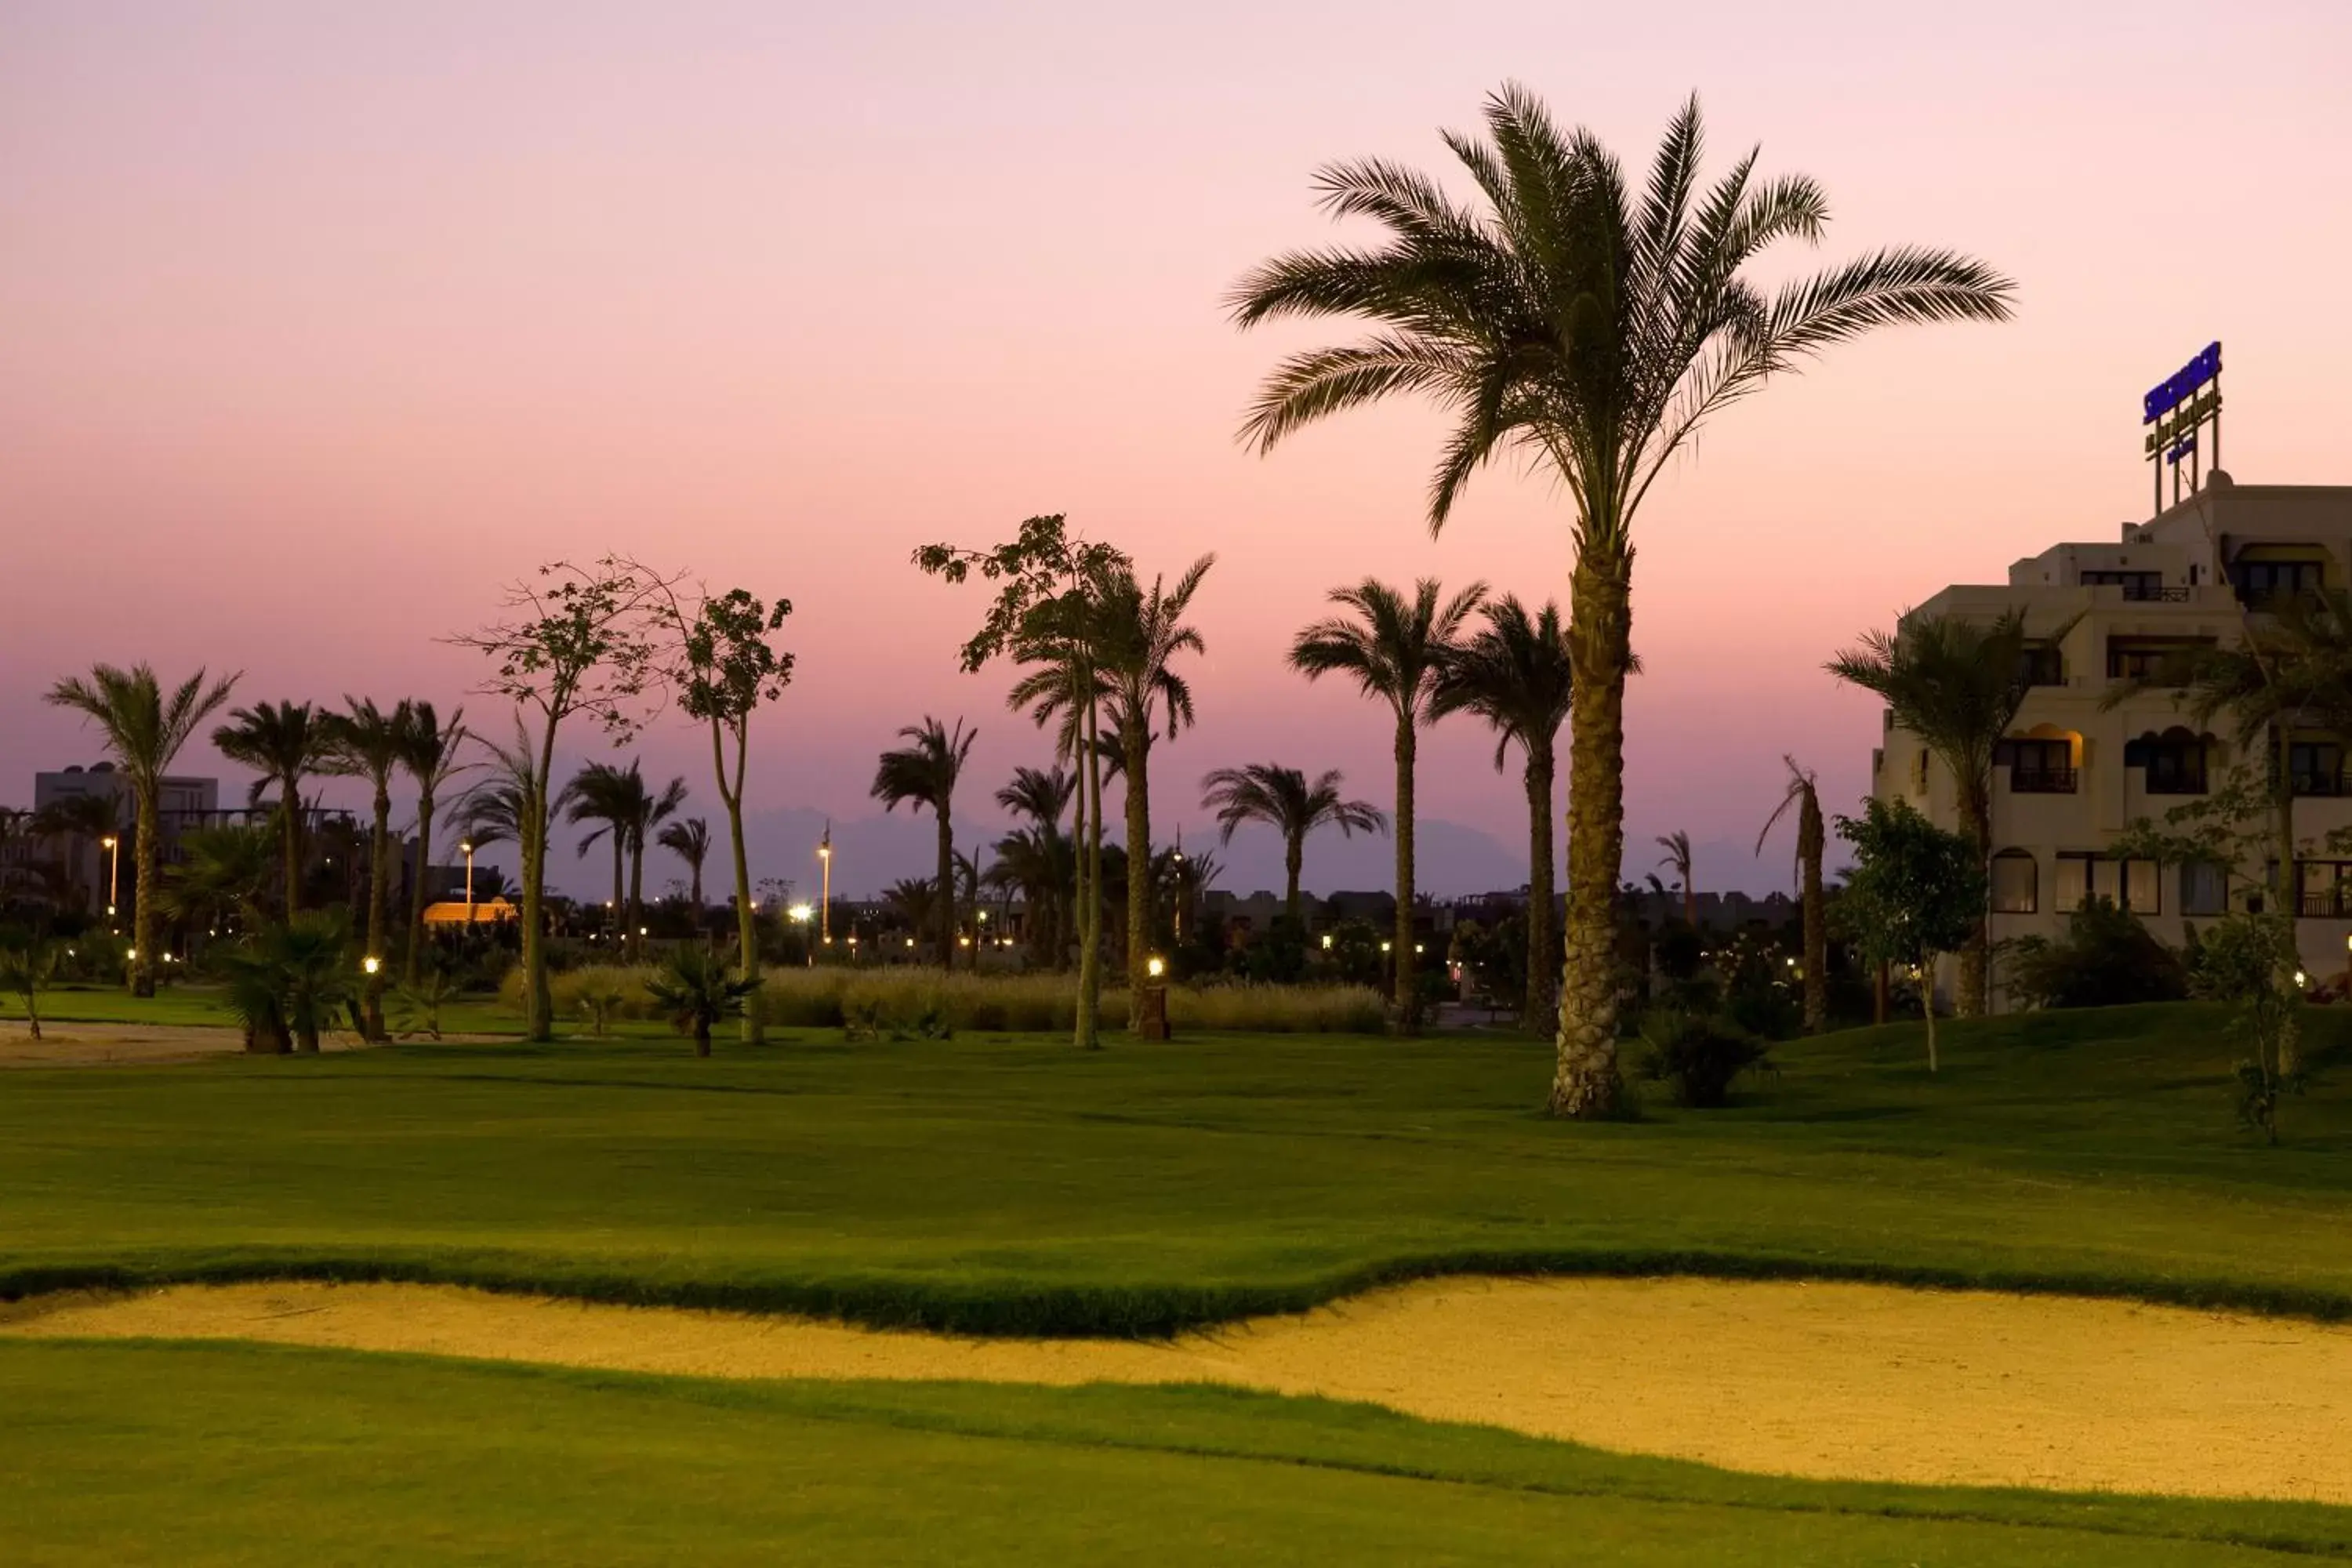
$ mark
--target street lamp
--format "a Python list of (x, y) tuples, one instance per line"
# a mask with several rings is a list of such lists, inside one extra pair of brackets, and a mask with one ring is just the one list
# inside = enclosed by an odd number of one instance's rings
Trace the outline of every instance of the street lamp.
[[(814, 911), (806, 902), (793, 904), (786, 910), (787, 918), (803, 930), (803, 948), (807, 949), (805, 940), (805, 928)], [(813, 949), (808, 949), (805, 957), (805, 965), (813, 968), (814, 956)]]
[(118, 836), (110, 834), (101, 837), (100, 844), (108, 852), (110, 860), (108, 913), (110, 920), (116, 917), (119, 900), (119, 857), (120, 840)]
[(475, 919), (474, 843), (468, 838), (461, 841), (459, 847), (466, 858), (465, 890), (466, 919), (469, 932)]
[(821, 868), (820, 934), (825, 943), (830, 945), (830, 875), (832, 850), (830, 840), (830, 826), (828, 818), (818, 848)]

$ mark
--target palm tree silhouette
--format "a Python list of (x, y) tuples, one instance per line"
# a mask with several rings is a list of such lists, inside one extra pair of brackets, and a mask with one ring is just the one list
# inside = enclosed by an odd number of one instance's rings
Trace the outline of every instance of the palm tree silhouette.
[(1697, 926), (1697, 909), (1693, 864), (1693, 847), (1686, 831), (1677, 830), (1670, 834), (1657, 837), (1654, 842), (1667, 852), (1657, 864), (1672, 868), (1676, 874), (1683, 903), (1685, 922), (1695, 930)]
[(1361, 694), (1387, 701), (1394, 717), (1396, 891), (1394, 952), (1394, 1005), (1399, 1030), (1410, 1034), (1419, 1029), (1422, 1009), (1414, 960), (1414, 780), (1418, 731), (1436, 719), (1434, 700), (1438, 679), (1454, 647), (1464, 623), (1486, 594), (1482, 582), (1441, 601), (1442, 587), (1434, 579), (1420, 579), (1412, 597), (1369, 577), (1356, 586), (1336, 589), (1328, 596), (1350, 613), (1311, 624), (1295, 638), (1289, 662), (1312, 680), (1332, 672), (1353, 677)]
[(155, 895), (159, 882), (160, 790), (163, 776), (201, 722), (225, 703), (238, 677), (233, 674), (207, 684), (202, 668), (165, 695), (152, 668), (142, 662), (127, 670), (105, 664), (95, 665), (88, 676), (61, 679), (44, 696), (47, 704), (76, 710), (100, 728), (104, 744), (130, 785), (134, 804), (134, 904), (131, 985), (135, 995), (151, 996), (154, 989)]
[(277, 807), (283, 856), (283, 909), (289, 917), (300, 908), (305, 868), (302, 780), (322, 772), (331, 755), (331, 741), (323, 718), (308, 702), (263, 702), (230, 712), (229, 722), (215, 729), (213, 745), (227, 759), (256, 770), (259, 774), (248, 792), (248, 803), (257, 806), (273, 785), (278, 793)]
[(363, 984), (362, 1022), (365, 1037), (374, 1042), (388, 1038), (383, 1017), (383, 991), (391, 975), (384, 959), (394, 863), (390, 837), (391, 783), (408, 751), (413, 716), (405, 701), (386, 713), (373, 700), (345, 696), (345, 711), (322, 715), (320, 721), (328, 744), (322, 771), (367, 780), (372, 789), (372, 824), (369, 858), (369, 890), (364, 956), (378, 961)]
[(1950, 252), (1898, 247), (1769, 289), (1741, 276), (1747, 262), (1780, 239), (1816, 240), (1826, 223), (1827, 201), (1811, 179), (1757, 180), (1752, 152), (1701, 196), (1702, 122), (1696, 98), (1671, 122), (1643, 190), (1630, 192), (1619, 161), (1589, 132), (1564, 132), (1533, 94), (1511, 85), (1487, 100), (1486, 138), (1445, 137), (1480, 194), (1478, 205), (1463, 205), (1426, 175), (1380, 159), (1329, 165), (1318, 176), (1324, 206), (1338, 219), (1368, 218), (1387, 230), (1385, 244), (1301, 251), (1273, 258), (1241, 281), (1232, 303), (1241, 327), (1297, 315), (1369, 320), (1376, 330), (1360, 342), (1292, 354), (1269, 374), (1243, 426), (1244, 438), (1264, 452), (1312, 421), (1394, 395), (1428, 396), (1454, 416), (1429, 489), (1429, 524), (1442, 530), (1471, 475), (1498, 455), (1518, 452), (1553, 473), (1574, 502), (1570, 609), (1580, 688), (1570, 722), (1569, 884), (1565, 966), (1551, 1111), (1582, 1118), (1616, 1114), (1624, 1094), (1617, 1057), (1616, 896), (1623, 853), (1623, 692), (1631, 666), (1632, 521), (1660, 473), (1710, 416), (1825, 348), (1891, 323), (2007, 317), (2013, 285), (1979, 262)]
[(1486, 626), (1466, 639), (1444, 665), (1434, 702), (1438, 713), (1467, 710), (1486, 719), (1498, 733), (1494, 765), (1501, 772), (1510, 745), (1517, 742), (1525, 755), (1524, 784), (1530, 819), (1530, 876), (1527, 921), (1528, 973), (1522, 1026), (1549, 1028), (1555, 1007), (1558, 983), (1553, 822), (1557, 732), (1570, 710), (1573, 682), (1571, 650), (1556, 604), (1549, 602), (1533, 616), (1515, 595), (1484, 606)]
[(1802, 990), (1805, 1028), (1811, 1034), (1826, 1028), (1826, 911), (1823, 900), (1824, 817), (1821, 808), (1815, 775), (1784, 753), (1790, 778), (1784, 795), (1759, 832), (1756, 853), (1760, 856), (1764, 841), (1777, 822), (1794, 806), (1797, 812), (1796, 874), (1801, 898), (1803, 962)]
[(412, 988), (419, 982), (425, 934), (424, 911), (430, 896), (428, 884), (433, 858), (433, 834), (439, 793), (470, 765), (458, 761), (468, 733), (463, 724), (463, 708), (453, 710), (446, 723), (442, 722), (432, 702), (420, 700), (404, 704), (407, 719), (401, 736), (400, 763), (417, 789), (416, 853), (410, 891), (409, 929), (403, 977)]
[(688, 817), (668, 823), (660, 829), (656, 841), (684, 860), (690, 872), (689, 900), (698, 927), (703, 918), (703, 869), (711, 844), (708, 823), (701, 817)]
[(977, 733), (957, 721), (951, 732), (929, 715), (919, 726), (903, 727), (898, 734), (909, 744), (882, 753), (871, 788), (873, 797), (883, 802), (887, 812), (902, 803), (934, 811), (938, 833), (937, 906), (934, 911), (943, 966), (951, 972), (954, 966), (956, 907), (955, 857), (952, 831), (952, 796)]
[(1300, 886), (1305, 839), (1318, 826), (1337, 826), (1346, 837), (1360, 830), (1373, 834), (1387, 829), (1387, 817), (1370, 802), (1343, 798), (1341, 771), (1329, 769), (1310, 783), (1302, 771), (1270, 763), (1215, 770), (1204, 777), (1202, 805), (1219, 823), (1222, 843), (1229, 845), (1235, 830), (1246, 822), (1272, 826), (1284, 840), (1286, 874), (1285, 915), (1304, 935)]

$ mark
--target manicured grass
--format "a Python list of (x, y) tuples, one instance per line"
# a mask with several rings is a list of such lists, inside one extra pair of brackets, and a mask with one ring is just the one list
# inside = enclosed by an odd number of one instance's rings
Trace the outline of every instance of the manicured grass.
[(1303, 1306), (1387, 1278), (1465, 1268), (1804, 1275), (2086, 1290), (2342, 1315), (2352, 1311), (2352, 1252), (2341, 1244), (2352, 1163), (2352, 1091), (2325, 1068), (2352, 1014), (2314, 1009), (2306, 1034), (2323, 1068), (2315, 1089), (2287, 1105), (2285, 1145), (2266, 1149), (2233, 1124), (2219, 1016), (2189, 1005), (2027, 1016), (1947, 1029), (1946, 1071), (1930, 1080), (1915, 1024), (1780, 1048), (1782, 1072), (1728, 1111), (1656, 1110), (1641, 1125), (1562, 1126), (1536, 1115), (1550, 1064), (1541, 1041), (1223, 1036), (1086, 1053), (1039, 1036), (849, 1047), (828, 1030), (697, 1063), (677, 1041), (436, 1047), (138, 1069), (21, 1070), (0, 1075), (0, 1289), (257, 1275), (436, 1279), (611, 1299), (815, 1311), (982, 1331), (1160, 1333), (1205, 1320)]
[(11, 1563), (421, 1562), (431, 1563), (1460, 1563), (2231, 1565), (2352, 1553), (2352, 1515), (2328, 1508), (1795, 1482), (1623, 1457), (1485, 1429), (1423, 1424), (1368, 1407), (1214, 1390), (713, 1383), (247, 1346), (34, 1343), (0, 1344), (0, 1474), (9, 1475), (5, 1552)]
[[(153, 997), (136, 997), (120, 986), (65, 986), (43, 991), (39, 1003), (44, 1021), (61, 1023), (119, 1023), (152, 1026), (238, 1026), (218, 985), (165, 985)], [(516, 1016), (486, 995), (452, 1002), (441, 1010), (444, 1033), (520, 1036), (523, 1026)], [(0, 1033), (8, 1021), (20, 1021), (26, 1016), (20, 997), (0, 995)]]

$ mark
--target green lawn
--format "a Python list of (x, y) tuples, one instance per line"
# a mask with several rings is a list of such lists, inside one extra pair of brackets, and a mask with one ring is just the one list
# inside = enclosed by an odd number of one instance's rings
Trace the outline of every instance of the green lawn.
[(257, 1347), (17, 1343), (0, 1345), (0, 1474), (10, 1477), (0, 1515), (10, 1564), (428, 1563), (1507, 1563), (2238, 1565), (2352, 1553), (2352, 1514), (2323, 1508), (1780, 1481), (1403, 1418), (1366, 1407), (1211, 1390), (716, 1383)]
[[(2328, 1073), (2286, 1109), (2286, 1143), (2265, 1149), (2232, 1123), (2217, 1016), (2181, 1006), (2031, 1016), (1948, 1028), (1945, 1073), (1927, 1076), (1916, 1024), (1781, 1048), (1782, 1072), (1736, 1110), (1701, 1114), (1660, 1108), (1642, 1125), (1561, 1126), (1534, 1114), (1549, 1067), (1542, 1042), (1227, 1037), (1087, 1053), (1034, 1036), (858, 1047), (811, 1033), (698, 1063), (675, 1041), (435, 1047), (136, 1069), (19, 1070), (0, 1074), (0, 1290), (88, 1282), (290, 1275), (447, 1279), (619, 1299), (812, 1310), (981, 1331), (1159, 1332), (1206, 1319), (1308, 1303), (1385, 1277), (1465, 1268), (1784, 1273), (2070, 1288), (2340, 1313), (2352, 1310), (2352, 1251), (2342, 1244), (2352, 1140), (2351, 1073)], [(2308, 1032), (2324, 1064), (2352, 1016), (2315, 1009)]]

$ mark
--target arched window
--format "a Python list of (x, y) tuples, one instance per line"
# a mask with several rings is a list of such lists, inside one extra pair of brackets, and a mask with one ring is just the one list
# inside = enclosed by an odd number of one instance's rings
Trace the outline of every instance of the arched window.
[(2021, 848), (2007, 848), (1995, 855), (1990, 862), (1991, 910), (1998, 913), (2034, 913), (2038, 911), (2038, 865), (2032, 854)]

